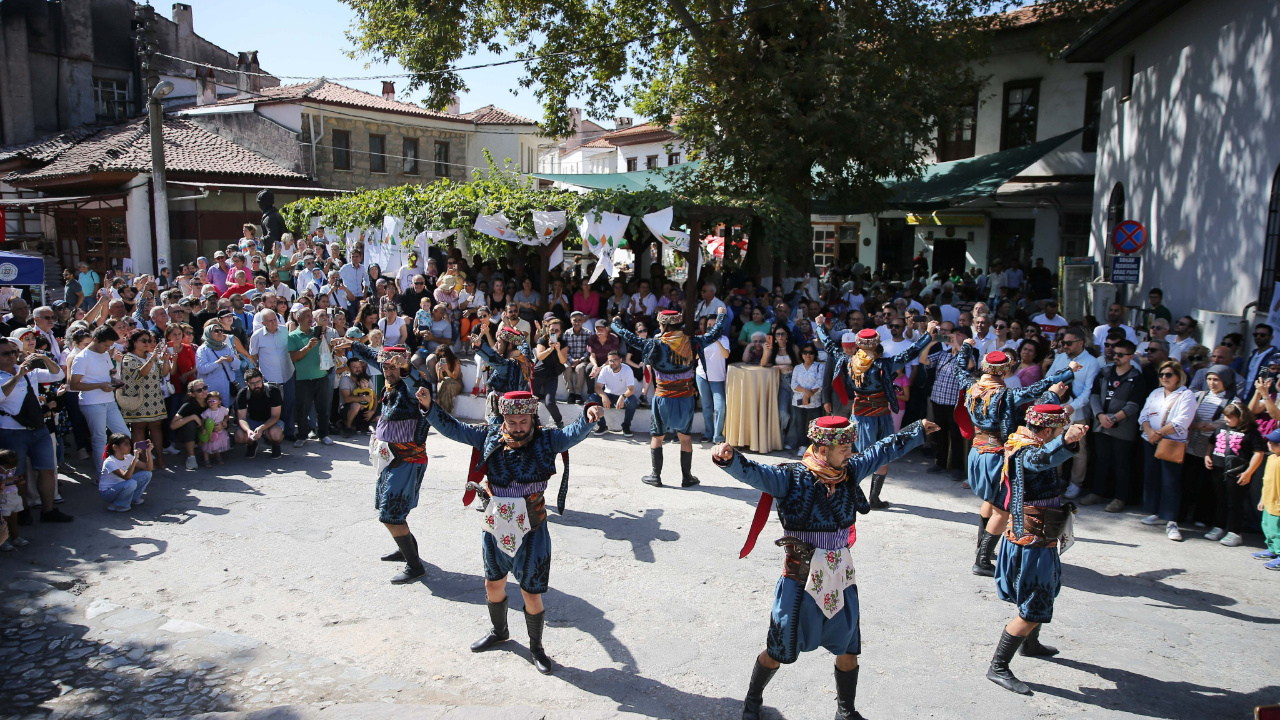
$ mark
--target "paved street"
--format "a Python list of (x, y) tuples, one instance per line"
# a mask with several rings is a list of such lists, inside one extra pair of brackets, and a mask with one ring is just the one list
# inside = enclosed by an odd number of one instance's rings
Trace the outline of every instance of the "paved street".
[[(512, 604), (513, 643), (479, 656), (466, 648), (485, 628), (477, 513), (459, 504), (470, 450), (432, 434), (427, 444), (431, 460), (419, 508), (409, 517), (430, 570), (424, 582), (399, 588), (385, 582), (397, 568), (376, 558), (394, 547), (372, 508), (373, 477), (362, 444), (346, 441), (325, 449), (315, 442), (280, 459), (232, 460), (223, 470), (167, 473), (153, 483), (145, 504), (129, 517), (106, 513), (88, 487), (66, 485), (73, 525), (23, 527), (33, 545), (3, 557), (0, 709), (5, 713), (155, 717), (212, 710), (251, 710), (286, 704), (393, 702), (439, 706), (531, 706), (530, 717), (607, 718), (623, 713), (662, 718), (737, 718), (754, 655), (761, 650), (780, 560), (775, 519), (748, 560), (736, 559), (757, 495), (714, 468), (705, 450), (694, 457), (701, 489), (650, 489), (637, 481), (648, 465), (647, 436), (590, 438), (573, 451), (568, 513), (551, 519), (555, 553), (545, 646), (563, 668), (552, 677), (539, 676), (528, 662), (517, 594)], [(939, 717), (1246, 718), (1263, 701), (1280, 702), (1277, 578), (1241, 549), (1227, 550), (1193, 532), (1178, 546), (1131, 514), (1119, 518), (1088, 507), (1076, 522), (1080, 543), (1064, 556), (1065, 586), (1043, 638), (1063, 651), (1055, 661), (1016, 658), (1013, 668), (1036, 692), (1026, 699), (987, 682), (982, 673), (1012, 607), (997, 600), (992, 581), (970, 575), (975, 531), (974, 498), (949, 479), (926, 475), (919, 453), (893, 467), (885, 495), (895, 507), (861, 519), (856, 547), (864, 644), (858, 708), (869, 718)], [(830, 657), (813, 652), (780, 672), (765, 696), (771, 718), (818, 718), (834, 712)], [(667, 469), (678, 468), (675, 448), (668, 446)]]

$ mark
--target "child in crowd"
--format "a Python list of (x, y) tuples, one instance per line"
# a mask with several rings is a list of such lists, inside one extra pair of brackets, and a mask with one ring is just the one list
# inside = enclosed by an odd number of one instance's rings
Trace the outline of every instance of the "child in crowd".
[(17, 454), (11, 449), (0, 449), (0, 516), (3, 516), (3, 522), (0, 526), (0, 551), (7, 552), (29, 544), (29, 540), (18, 536), (18, 513), (24, 509), (22, 497), (17, 486)]
[(1263, 464), (1267, 445), (1257, 430), (1252, 413), (1240, 402), (1232, 402), (1223, 409), (1223, 416), (1226, 426), (1215, 433), (1209, 444), (1209, 452), (1205, 458), (1205, 465), (1211, 472), (1210, 484), (1216, 495), (1215, 525), (1205, 537), (1209, 540), (1219, 540), (1224, 546), (1233, 547), (1241, 545), (1249, 495), (1249, 484)]
[(373, 385), (372, 378), (366, 375), (358, 379), (356, 385), (356, 389), (351, 393), (362, 405), (364, 409), (362, 412), (371, 412), (375, 417), (378, 413), (377, 407), (378, 402)]
[[(432, 321), (431, 311), (433, 299), (430, 295), (421, 298), (420, 303), (420, 308), (416, 313), (414, 319), (414, 329), (413, 338), (419, 337), (418, 333), (425, 330), (429, 331), (431, 327)], [(425, 346), (418, 349), (424, 359), (429, 354), (426, 350)]]
[(898, 402), (899, 411), (891, 413), (894, 425), (895, 432), (900, 431), (904, 414), (910, 397), (910, 380), (907, 376), (905, 370), (899, 370), (892, 381), (893, 388)]
[(1257, 509), (1262, 513), (1261, 525), (1264, 536), (1266, 548), (1262, 551), (1251, 554), (1254, 558), (1266, 560), (1264, 567), (1270, 570), (1280, 570), (1280, 428), (1266, 435), (1270, 455), (1266, 459), (1260, 502)]
[(103, 461), (99, 484), (100, 495), (107, 504), (107, 509), (116, 512), (127, 512), (133, 507), (143, 504), (143, 494), (151, 479), (153, 467), (150, 443), (144, 440), (137, 444), (137, 456), (133, 454), (134, 446), (129, 436), (114, 432), (108, 439), (107, 454)]
[(201, 413), (204, 425), (201, 435), (201, 447), (204, 459), (204, 467), (211, 468), (210, 455), (218, 465), (224, 465), (220, 454), (229, 449), (230, 445), (229, 435), (227, 430), (229, 411), (223, 404), (220, 392), (216, 391), (210, 391), (207, 398), (208, 408)]

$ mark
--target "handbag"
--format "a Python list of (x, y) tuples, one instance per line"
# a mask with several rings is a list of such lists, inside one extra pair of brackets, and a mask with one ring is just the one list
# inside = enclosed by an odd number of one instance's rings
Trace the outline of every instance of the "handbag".
[(0, 410), (0, 415), (11, 417), (23, 427), (29, 430), (38, 430), (44, 427), (44, 412), (36, 389), (29, 376), (24, 378), (29, 391), (24, 396), (23, 401), (17, 413), (8, 413)]
[(136, 393), (131, 395), (125, 392), (128, 386), (118, 388), (113, 392), (118, 406), (122, 413), (130, 413), (138, 411), (142, 407), (143, 401), (141, 390), (141, 377), (140, 375)]
[[(1187, 447), (1186, 442), (1175, 440), (1168, 438), (1161, 438), (1156, 447), (1154, 457), (1159, 460), (1180, 464), (1183, 463)], [(1161, 428), (1166, 424), (1172, 408), (1171, 402), (1161, 423)]]

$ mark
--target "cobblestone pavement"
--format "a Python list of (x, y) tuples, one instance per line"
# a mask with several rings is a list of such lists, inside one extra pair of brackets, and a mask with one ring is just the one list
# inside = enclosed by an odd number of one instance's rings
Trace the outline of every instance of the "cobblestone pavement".
[[(762, 649), (781, 559), (770, 541), (781, 534), (772, 518), (752, 556), (737, 559), (758, 495), (713, 467), (706, 448), (695, 450), (696, 489), (649, 488), (638, 481), (649, 465), (646, 437), (594, 436), (573, 450), (568, 511), (549, 517), (553, 557), (545, 642), (560, 671), (541, 677), (529, 664), (519, 592), (510, 584), (512, 641), (491, 652), (472, 654), (466, 649), (486, 628), (477, 513), (459, 503), (471, 451), (432, 434), (427, 444), (430, 463), (418, 506), (409, 517), (429, 572), (421, 582), (397, 587), (386, 582), (397, 568), (376, 558), (394, 547), (372, 508), (374, 478), (366, 449), (352, 440), (291, 450), (281, 459), (232, 457), (217, 473), (172, 470), (157, 474), (144, 505), (127, 514), (107, 513), (88, 479), (69, 480), (62, 489), (75, 523), (22, 527), (31, 545), (0, 556), (0, 715), (136, 717), (214, 710), (244, 713), (287, 704), (280, 717), (331, 717), (355, 703), (395, 702), (394, 712), (524, 718), (509, 708), (523, 705), (534, 718), (618, 718), (620, 713), (671, 720), (738, 718), (754, 655)], [(985, 668), (1012, 607), (997, 598), (992, 580), (971, 575), (977, 502), (952, 479), (923, 473), (928, 461), (917, 454), (893, 465), (884, 495), (894, 506), (860, 518), (855, 553), (864, 651), (857, 704), (866, 718), (1246, 719), (1255, 705), (1280, 701), (1277, 578), (1249, 557), (1250, 547), (1226, 549), (1188, 527), (1185, 543), (1170, 543), (1159, 529), (1142, 526), (1137, 510), (1116, 515), (1084, 507), (1076, 523), (1079, 543), (1063, 557), (1063, 589), (1044, 639), (1063, 650), (1054, 660), (1015, 659), (1014, 670), (1036, 691), (1032, 697), (1015, 696), (984, 679)], [(831, 717), (834, 705), (830, 656), (820, 650), (783, 669), (764, 695), (768, 720)], [(676, 449), (667, 446), (667, 473), (678, 469)]]

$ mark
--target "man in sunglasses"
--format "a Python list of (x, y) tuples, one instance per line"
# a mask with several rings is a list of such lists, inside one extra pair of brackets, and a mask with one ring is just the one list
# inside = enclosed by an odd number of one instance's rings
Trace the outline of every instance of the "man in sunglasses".
[(1253, 388), (1260, 370), (1268, 366), (1273, 358), (1277, 353), (1277, 349), (1272, 345), (1273, 337), (1273, 329), (1269, 324), (1260, 323), (1254, 327), (1253, 336), (1255, 349), (1250, 356), (1247, 365), (1245, 388)]
[[(1061, 402), (1072, 423), (1084, 422), (1085, 409), (1089, 404), (1094, 382), (1102, 367), (1100, 360), (1085, 351), (1086, 330), (1074, 325), (1064, 331), (1061, 346), (1048, 372), (1049, 377), (1067, 369), (1074, 361), (1082, 367), (1075, 374), (1068, 394)], [(1073, 460), (1070, 475), (1070, 484), (1063, 496), (1073, 500), (1080, 495), (1085, 478), (1088, 461), (1087, 443), (1082, 443)]]
[[(1105, 501), (1107, 497), (1113, 497), (1104, 509), (1113, 513), (1121, 512), (1129, 495), (1131, 449), (1138, 433), (1137, 419), (1145, 401), (1146, 387), (1141, 370), (1133, 364), (1137, 350), (1131, 341), (1122, 338), (1115, 341), (1111, 350), (1112, 363), (1097, 375), (1089, 400), (1093, 415), (1097, 422), (1093, 429), (1095, 455), (1091, 491), (1080, 501), (1080, 505), (1094, 505)], [(1109, 475), (1114, 472), (1114, 492), (1110, 491)]]
[(73, 518), (54, 507), (57, 466), (54, 443), (44, 423), (39, 391), (39, 384), (56, 382), (64, 378), (64, 373), (50, 357), (42, 353), (32, 353), (18, 363), (19, 345), (11, 339), (0, 337), (0, 447), (16, 452), (18, 472), (25, 473), (25, 460), (37, 473), (42, 509), (41, 522), (70, 522)]

